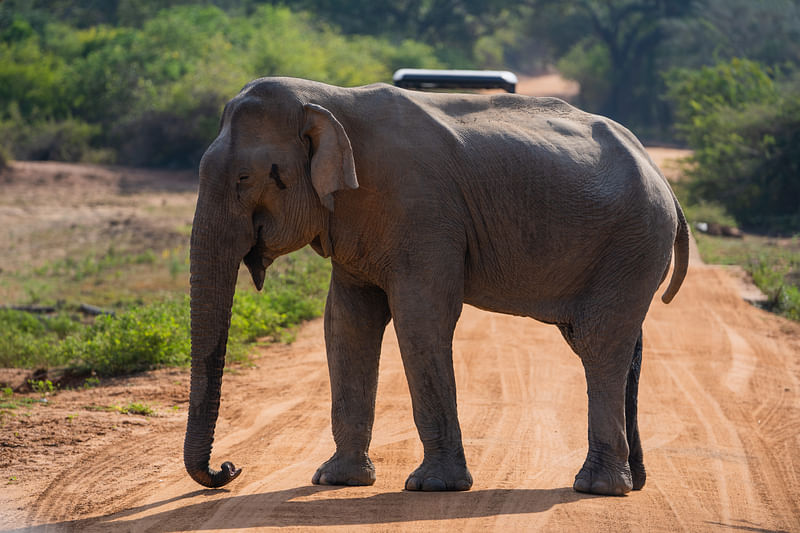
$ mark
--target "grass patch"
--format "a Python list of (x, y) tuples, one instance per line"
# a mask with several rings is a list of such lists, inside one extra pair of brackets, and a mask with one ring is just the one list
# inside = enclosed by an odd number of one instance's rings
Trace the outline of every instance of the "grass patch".
[(132, 402), (124, 406), (119, 407), (118, 411), (123, 414), (133, 414), (145, 416), (152, 416), (156, 414), (155, 410), (147, 405), (142, 403)]
[(85, 406), (84, 409), (91, 411), (97, 411), (114, 412), (122, 414), (131, 414), (145, 416), (154, 416), (157, 414), (155, 409), (143, 403), (135, 402), (131, 402), (123, 406), (115, 405), (105, 406), (91, 405)]
[[(796, 235), (792, 238), (779, 238), (748, 234), (742, 239), (713, 236), (693, 231), (702, 260), (707, 264), (741, 265), (751, 276), (755, 285), (767, 296), (766, 309), (794, 320), (800, 320), (800, 235)], [(671, 184), (680, 201), (687, 219), (694, 229), (697, 222), (715, 223), (725, 226), (737, 227), (736, 221), (720, 204), (696, 200), (690, 193), (688, 179)]]
[(777, 239), (766, 237), (748, 235), (743, 239), (734, 239), (697, 234), (695, 235), (701, 256), (706, 263), (730, 265), (739, 265), (745, 268), (751, 276), (755, 285), (767, 296), (766, 309), (794, 320), (800, 320), (800, 236), (789, 239)]
[[(184, 366), (190, 363), (190, 321), (188, 296), (178, 297), (173, 296), (162, 301), (132, 306), (114, 315), (99, 316), (90, 324), (83, 323), (79, 316), (63, 312), (51, 317), (36, 316), (20, 311), (0, 310), (0, 330), (5, 333), (0, 340), (0, 366), (29, 368), (65, 366), (78, 372), (100, 376), (118, 375), (166, 366)], [(330, 264), (307, 249), (280, 259), (269, 271), (261, 294), (243, 284), (238, 288), (234, 301), (228, 345), (228, 361), (245, 362), (250, 347), (255, 340), (267, 337), (274, 341), (289, 341), (293, 339), (295, 325), (322, 313), (330, 275)]]
[(13, 391), (9, 386), (2, 389), (0, 396), (0, 420), (2, 420), (2, 416), (20, 407), (29, 407), (38, 402), (38, 399), (27, 397), (16, 397)]
[(152, 250), (141, 251), (118, 249), (111, 247), (101, 252), (87, 252), (57, 260), (48, 261), (37, 267), (23, 269), (8, 273), (8, 279), (14, 281), (0, 286), (0, 298), (22, 304), (55, 305), (60, 301), (89, 302), (100, 307), (124, 310), (132, 306), (162, 300), (177, 292), (188, 292), (189, 263), (188, 246), (177, 246), (156, 252)]

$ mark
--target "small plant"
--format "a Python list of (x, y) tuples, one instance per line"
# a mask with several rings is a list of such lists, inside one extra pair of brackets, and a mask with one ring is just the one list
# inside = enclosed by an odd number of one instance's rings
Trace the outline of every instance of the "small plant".
[(28, 383), (32, 390), (43, 397), (50, 393), (54, 392), (55, 388), (53, 384), (50, 380), (28, 380)]
[(87, 378), (86, 378), (84, 383), (82, 386), (83, 389), (88, 389), (93, 388), (99, 386), (100, 382), (100, 379), (96, 376), (92, 376)]
[(29, 406), (37, 402), (37, 400), (33, 398), (21, 397), (23, 398), (10, 398), (6, 401), (0, 403), (0, 410), (11, 410), (16, 409), (21, 406)]
[(116, 408), (121, 414), (133, 414), (145, 416), (152, 416), (156, 414), (155, 410), (147, 405), (142, 403), (131, 402), (125, 406)]
[(9, 387), (4, 387), (2, 390), (2, 394), (4, 398), (9, 398), (13, 397), (13, 390)]
[(7, 484), (12, 484), (18, 481), (18, 476), (10, 476), (8, 480)]
[(790, 284), (787, 280), (791, 271), (790, 266), (780, 265), (762, 255), (750, 265), (750, 270), (754, 283), (767, 295), (767, 308), (771, 311), (781, 314), (793, 320), (800, 320), (800, 287)]
[(82, 408), (89, 411), (115, 411), (117, 410), (116, 406), (112, 406), (90, 405), (86, 405)]
[(91, 411), (99, 411), (114, 412), (122, 414), (133, 414), (145, 416), (152, 416), (156, 415), (156, 410), (144, 403), (131, 402), (124, 406), (114, 405), (109, 406), (91, 405), (84, 406), (84, 409)]
[(74, 413), (69, 415), (66, 417), (68, 423), (70, 423), (76, 418), (80, 415), (76, 414), (78, 413)]

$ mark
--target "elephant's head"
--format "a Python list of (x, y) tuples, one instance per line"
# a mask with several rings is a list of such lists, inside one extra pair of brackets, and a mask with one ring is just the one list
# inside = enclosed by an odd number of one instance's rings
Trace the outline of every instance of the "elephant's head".
[(184, 446), (185, 467), (194, 480), (207, 487), (221, 487), (241, 473), (229, 462), (223, 463), (221, 472), (211, 469), (209, 464), (220, 399), (220, 391), (233, 298), (240, 263), (244, 261), (258, 290), (263, 286), (265, 270), (276, 257), (294, 251), (317, 239), (321, 249), (328, 251), (327, 226), (336, 190), (358, 188), (350, 140), (340, 122), (324, 107), (289, 97), (269, 97), (253, 83), (228, 103), (223, 113), (219, 134), (204, 155), (200, 164), (200, 185), (191, 238), (191, 389), (188, 422)]

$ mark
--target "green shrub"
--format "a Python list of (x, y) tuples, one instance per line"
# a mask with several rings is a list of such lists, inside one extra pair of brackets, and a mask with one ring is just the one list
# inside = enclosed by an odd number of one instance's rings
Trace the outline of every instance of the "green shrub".
[(133, 308), (116, 316), (106, 315), (97, 317), (94, 324), (78, 335), (68, 337), (60, 346), (62, 360), (70, 361), (70, 366), (86, 372), (93, 371), (98, 375), (105, 376), (144, 370), (162, 366), (178, 366), (187, 364), (190, 351), (189, 314), (185, 301), (174, 301)]
[(0, 139), (17, 158), (121, 163), (140, 166), (195, 167), (208, 143), (215, 136), (222, 104), (253, 78), (273, 75), (302, 77), (347, 86), (390, 80), (392, 70), (401, 66), (439, 67), (432, 47), (408, 40), (397, 43), (373, 36), (345, 36), (307, 13), (271, 5), (249, 6), (247, 16), (226, 12), (212, 5), (178, 5), (159, 10), (153, 5), (146, 9), (138, 5), (119, 10), (147, 13), (129, 26), (94, 25), (80, 29), (49, 19), (35, 24), (22, 18), (33, 13), (11, 13), (0, 4), (0, 14), (7, 13), (13, 17), (5, 29), (0, 20)]
[[(163, 366), (181, 366), (189, 363), (191, 346), (190, 335), (189, 301), (185, 299), (136, 307), (116, 316), (102, 316), (97, 318), (94, 324), (80, 334), (69, 337), (61, 344), (59, 359), (69, 361), (71, 366), (103, 376), (132, 372)], [(258, 338), (267, 337), (282, 341), (292, 340), (292, 327), (303, 321), (320, 315), (323, 309), (330, 269), (328, 262), (306, 251), (282, 259), (270, 270), (261, 293), (241, 289), (235, 294), (228, 344), (229, 361), (246, 361), (247, 346)]]
[[(788, 279), (792, 266), (783, 266), (763, 256), (753, 261), (749, 270), (755, 283), (767, 297), (767, 308), (772, 311), (794, 320), (800, 320), (800, 287), (792, 284)], [(794, 265), (794, 269), (800, 271), (800, 257)]]
[(14, 158), (24, 160), (55, 160), (73, 162), (110, 163), (114, 161), (115, 154), (113, 149), (93, 148), (93, 139), (101, 132), (100, 125), (92, 125), (77, 119), (51, 120), (53, 119), (31, 122), (26, 122), (16, 114), (10, 120), (0, 121), (0, 133), (12, 147)]
[(0, 329), (3, 333), (0, 337), (0, 367), (25, 367), (32, 368), (37, 367), (56, 366), (66, 362), (61, 356), (59, 349), (60, 342), (81, 329), (81, 324), (65, 313), (60, 313), (52, 317), (40, 316), (21, 311), (0, 309)]
[(683, 70), (671, 72), (669, 82), (670, 94), (677, 107), (678, 129), (695, 151), (687, 170), (690, 179), (689, 192), (695, 204), (704, 201), (718, 203), (742, 225), (763, 229), (793, 232), (800, 229), (800, 180), (795, 179), (800, 172), (800, 90), (800, 77), (778, 83), (771, 78), (773, 72), (751, 61), (734, 59), (730, 62), (694, 71)]
[[(190, 318), (188, 297), (153, 304), (136, 306), (115, 315), (98, 316), (92, 325), (82, 324), (77, 318), (66, 313), (59, 313), (51, 317), (10, 310), (0, 310), (0, 367), (42, 367), (67, 366), (79, 372), (108, 376), (140, 371), (163, 366), (184, 366), (190, 363)], [(241, 287), (235, 296), (228, 345), (229, 361), (246, 361), (249, 344), (260, 338), (269, 337), (276, 341), (292, 341), (294, 325), (322, 314), (330, 273), (330, 264), (307, 249), (278, 260), (270, 269), (261, 293)], [(125, 256), (110, 251), (89, 266), (57, 262), (45, 268), (47, 272), (56, 272), (79, 279), (87, 271), (137, 256)]]

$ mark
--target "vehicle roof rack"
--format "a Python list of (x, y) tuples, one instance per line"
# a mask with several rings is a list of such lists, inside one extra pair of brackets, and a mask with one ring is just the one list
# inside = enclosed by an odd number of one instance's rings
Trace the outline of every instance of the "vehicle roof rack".
[(399, 87), (414, 89), (483, 89), (500, 88), (510, 93), (514, 93), (518, 81), (516, 75), (509, 71), (471, 70), (448, 70), (414, 69), (404, 68), (396, 71), (393, 75), (394, 84)]

